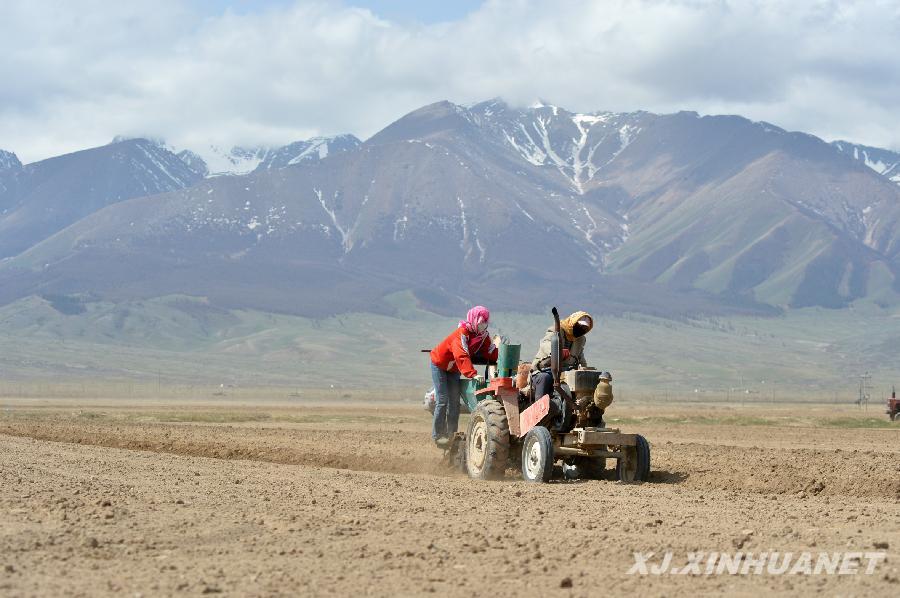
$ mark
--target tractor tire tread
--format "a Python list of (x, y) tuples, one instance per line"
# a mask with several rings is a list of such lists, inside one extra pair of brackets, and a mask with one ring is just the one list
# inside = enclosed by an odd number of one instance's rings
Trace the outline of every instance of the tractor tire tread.
[(493, 456), (496, 462), (505, 464), (508, 459), (510, 442), (508, 421), (505, 410), (501, 403), (493, 399), (484, 401), (485, 409), (487, 412), (486, 424), (491, 428), (491, 437), (495, 439), (494, 446), (496, 450)]
[(509, 427), (504, 407), (499, 401), (493, 398), (488, 398), (479, 402), (475, 409), (475, 414), (482, 417), (487, 427), (487, 434), (490, 441), (484, 470), (479, 474), (473, 475), (473, 471), (469, 471), (469, 476), (481, 479), (500, 479), (504, 477), (509, 453), (510, 442)]
[[(535, 426), (525, 436), (522, 447), (523, 452), (522, 461), (522, 476), (525, 481), (531, 483), (546, 483), (550, 481), (553, 476), (555, 459), (551, 433), (548, 429), (542, 426)], [(527, 457), (524, 453), (529, 450), (532, 443), (540, 443), (542, 447), (542, 453), (544, 461), (541, 473), (537, 478), (530, 479), (528, 475), (526, 461)]]
[(647, 482), (650, 478), (650, 467), (651, 457), (649, 444), (643, 436), (637, 435), (637, 442), (634, 448), (637, 464), (633, 479), (629, 480), (624, 479), (623, 465), (621, 461), (617, 464), (616, 471), (617, 480), (629, 482)]

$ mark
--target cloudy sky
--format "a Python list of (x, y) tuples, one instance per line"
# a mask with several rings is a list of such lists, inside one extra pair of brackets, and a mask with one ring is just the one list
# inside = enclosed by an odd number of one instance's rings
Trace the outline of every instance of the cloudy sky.
[(284, 143), (313, 135), (352, 132), (363, 139), (410, 110), (441, 99), (468, 104), (498, 95), (523, 106), (540, 98), (573, 110), (637, 110), (740, 114), (831, 139), (841, 138), (900, 150), (900, 34), (900, 1), (646, 0), (470, 1), (418, 0), (130, 0), (2, 0), (0, 10), (0, 148), (15, 151), (25, 162), (108, 142), (116, 134), (157, 136), (179, 148)]

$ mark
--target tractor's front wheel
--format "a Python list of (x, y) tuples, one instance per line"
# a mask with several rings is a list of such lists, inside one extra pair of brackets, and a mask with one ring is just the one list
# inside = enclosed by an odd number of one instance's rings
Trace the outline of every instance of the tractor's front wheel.
[(900, 421), (900, 412), (894, 412), (891, 416), (891, 420), (894, 421)]
[(526, 482), (545, 483), (550, 481), (553, 472), (554, 458), (554, 452), (551, 434), (548, 429), (542, 426), (536, 426), (526, 434), (523, 442), (522, 457), (522, 475)]
[(632, 447), (623, 447), (623, 457), (618, 460), (616, 471), (618, 480), (628, 482), (645, 482), (649, 480), (650, 474), (650, 451), (649, 444), (643, 436), (637, 434), (636, 439), (636, 445)]
[(504, 407), (495, 399), (488, 399), (478, 403), (471, 417), (466, 437), (465, 458), (466, 468), (471, 478), (485, 480), (502, 478), (507, 464), (510, 438), (508, 423)]

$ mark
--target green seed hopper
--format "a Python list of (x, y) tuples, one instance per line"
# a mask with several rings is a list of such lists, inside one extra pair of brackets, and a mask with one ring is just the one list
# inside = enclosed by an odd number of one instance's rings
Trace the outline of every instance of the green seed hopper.
[[(517, 344), (500, 344), (498, 349), (497, 372), (497, 377), (514, 377), (517, 371), (521, 352), (521, 345)], [(480, 398), (476, 396), (476, 392), (487, 387), (487, 383), (484, 377), (477, 377), (472, 379), (463, 378), (461, 381), (462, 398), (463, 402), (469, 413), (473, 412)]]

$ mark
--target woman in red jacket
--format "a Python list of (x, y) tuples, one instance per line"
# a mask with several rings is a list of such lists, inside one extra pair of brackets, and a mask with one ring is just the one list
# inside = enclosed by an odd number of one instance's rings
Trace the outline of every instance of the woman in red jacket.
[(435, 391), (435, 404), (432, 437), (438, 447), (444, 448), (449, 444), (450, 438), (457, 432), (461, 393), (460, 374), (468, 378), (474, 378), (477, 373), (472, 363), (473, 358), (479, 357), (485, 361), (497, 361), (498, 349), (489, 338), (488, 327), (490, 314), (487, 308), (479, 305), (469, 310), (465, 320), (459, 322), (458, 328), (449, 335), (431, 351), (431, 370)]

